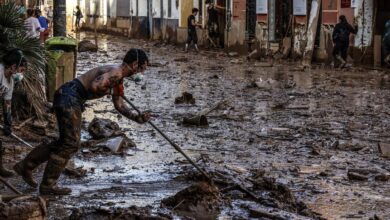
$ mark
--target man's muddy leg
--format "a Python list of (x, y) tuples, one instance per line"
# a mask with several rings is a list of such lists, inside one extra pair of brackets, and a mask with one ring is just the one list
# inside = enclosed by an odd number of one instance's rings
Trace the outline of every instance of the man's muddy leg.
[(42, 143), (36, 147), (21, 161), (15, 164), (13, 168), (16, 173), (21, 176), (22, 176), (23, 180), (31, 186), (31, 187), (36, 188), (38, 185), (36, 181), (34, 179), (32, 174), (34, 169), (35, 169), (41, 164), (47, 161), (49, 158), (51, 152), (51, 148), (57, 144), (57, 141), (51, 141), (53, 142), (46, 143)]
[(81, 115), (81, 111), (79, 107), (71, 107), (69, 108), (60, 108), (56, 109), (56, 113), (58, 124), (60, 134), (59, 145), (51, 149), (51, 153), (47, 164), (44, 173), (41, 185), (40, 186), (40, 193), (44, 195), (67, 195), (71, 193), (71, 189), (67, 188), (61, 188), (57, 186), (57, 181), (61, 174), (64, 170), (66, 166), (68, 161), (78, 150), (80, 146)]

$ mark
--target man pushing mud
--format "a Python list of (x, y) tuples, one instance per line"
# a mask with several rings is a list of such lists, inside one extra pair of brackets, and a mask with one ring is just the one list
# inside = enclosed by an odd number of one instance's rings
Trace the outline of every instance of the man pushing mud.
[(107, 95), (112, 95), (112, 100), (116, 110), (126, 117), (139, 123), (144, 123), (148, 121), (150, 117), (148, 113), (140, 114), (134, 114), (124, 103), (122, 97), (124, 93), (123, 79), (145, 70), (148, 63), (148, 58), (144, 51), (139, 49), (130, 49), (127, 53), (121, 65), (109, 65), (96, 68), (90, 70), (81, 76), (61, 86), (56, 92), (54, 96), (53, 107), (57, 120), (59, 132), (59, 139), (48, 144), (42, 144), (33, 149), (25, 158), (14, 166), (14, 170), (31, 186), (35, 188), (39, 185), (34, 180), (32, 174), (33, 170), (46, 161), (47, 163), (39, 189), (41, 195), (66, 195), (71, 193), (71, 189), (67, 188), (61, 188), (57, 186), (57, 181), (61, 174), (65, 168), (68, 161), (78, 150), (80, 146), (81, 116), (84, 109), (84, 105), (87, 100), (97, 99)]

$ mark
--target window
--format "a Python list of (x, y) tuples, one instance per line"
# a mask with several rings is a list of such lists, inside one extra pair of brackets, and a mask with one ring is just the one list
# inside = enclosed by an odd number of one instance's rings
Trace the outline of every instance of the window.
[(168, 17), (169, 19), (172, 15), (172, 0), (168, 0)]

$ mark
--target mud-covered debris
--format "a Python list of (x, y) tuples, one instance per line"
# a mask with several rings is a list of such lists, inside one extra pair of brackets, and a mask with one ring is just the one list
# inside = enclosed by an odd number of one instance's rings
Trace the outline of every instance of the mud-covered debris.
[(191, 217), (197, 219), (214, 219), (220, 210), (221, 201), (220, 194), (217, 187), (206, 182), (201, 182), (192, 185), (180, 191), (175, 195), (169, 198), (163, 199), (161, 203), (162, 207), (168, 207), (176, 212), (181, 215)]
[(175, 99), (175, 104), (195, 104), (195, 99), (192, 94), (187, 92), (183, 92), (182, 95), (183, 96), (177, 97)]
[(228, 55), (230, 57), (237, 57), (240, 55), (236, 52), (229, 52)]
[(277, 81), (273, 79), (269, 78), (265, 80), (264, 80), (260, 78), (261, 79), (259, 79), (255, 81), (254, 81), (252, 85), (257, 88), (267, 90), (273, 89), (278, 87), (279, 85)]
[(177, 62), (188, 62), (188, 58), (184, 57), (178, 57), (180, 58), (175, 58), (174, 61)]
[(93, 140), (85, 141), (81, 144), (83, 148), (89, 148), (87, 149), (83, 149), (82, 152), (83, 154), (96, 153), (103, 153), (109, 151), (110, 151), (116, 154), (117, 153), (122, 153), (127, 149), (131, 148), (136, 147), (136, 144), (125, 135), (121, 134), (120, 136), (105, 138), (97, 140)]
[(274, 214), (270, 212), (265, 211), (257, 209), (258, 210), (252, 209), (250, 209), (250, 217), (253, 218), (263, 218), (277, 220), (287, 220), (290, 218), (284, 217), (278, 214)]
[(358, 151), (364, 148), (365, 146), (361, 144), (357, 143), (353, 143), (352, 141), (343, 141), (345, 142), (341, 142), (337, 145), (337, 149), (345, 151)]
[(208, 126), (208, 121), (206, 116), (204, 115), (198, 115), (200, 116), (188, 117), (183, 118), (183, 124), (187, 125), (204, 126)]
[(69, 166), (64, 170), (64, 174), (65, 174), (71, 177), (80, 178), (85, 177), (87, 173), (87, 170), (83, 169), (83, 167), (75, 167), (77, 168)]
[(390, 158), (390, 144), (388, 143), (379, 143), (378, 145), (379, 151), (383, 157)]
[(133, 206), (128, 208), (112, 208), (108, 207), (86, 208), (77, 209), (73, 210), (69, 220), (109, 220), (113, 219), (122, 220), (134, 219), (143, 220), (167, 220), (173, 218), (169, 215), (161, 213), (153, 213), (150, 208), (144, 207), (139, 207)]
[(348, 174), (348, 179), (351, 180), (364, 181), (368, 180), (368, 176), (354, 172), (348, 171), (347, 176)]
[(122, 151), (127, 148), (134, 147), (135, 147), (135, 143), (125, 136), (117, 136), (119, 137), (114, 137), (107, 140), (96, 145), (98, 147), (103, 147), (108, 149), (114, 153), (117, 153)]
[(383, 174), (379, 174), (375, 176), (375, 180), (378, 181), (389, 181), (390, 179), (390, 174), (386, 174), (382, 173)]
[(24, 196), (20, 196), (9, 200), (9, 198), (5, 197), (2, 198), (3, 202), (0, 202), (0, 219), (15, 220), (42, 220), (46, 219), (47, 213), (45, 200), (40, 197)]
[(84, 41), (80, 41), (78, 45), (78, 52), (97, 52), (98, 48), (95, 44), (88, 40), (82, 40)]
[(96, 118), (94, 118), (88, 127), (88, 131), (93, 138), (94, 139), (98, 139), (107, 138), (111, 137), (115, 135), (119, 135), (123, 132), (121, 132), (118, 124), (108, 119)]

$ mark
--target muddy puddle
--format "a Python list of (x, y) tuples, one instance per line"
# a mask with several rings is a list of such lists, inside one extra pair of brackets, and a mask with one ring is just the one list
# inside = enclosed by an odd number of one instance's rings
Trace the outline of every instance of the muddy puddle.
[[(357, 68), (337, 71), (315, 66), (310, 70), (301, 70), (294, 64), (276, 62), (271, 68), (263, 62), (246, 63), (242, 58), (228, 58), (224, 53), (215, 51), (202, 51), (198, 54), (181, 52), (183, 48), (151, 42), (101, 35), (99, 39), (99, 51), (95, 53), (82, 52), (78, 57), (78, 76), (91, 68), (106, 64), (120, 63), (127, 49), (132, 47), (145, 48), (149, 56), (152, 65), (145, 73), (141, 82), (126, 81), (126, 95), (139, 109), (152, 111), (153, 122), (178, 144), (195, 160), (208, 171), (228, 172), (233, 179), (247, 181), (249, 189), (253, 189), (253, 182), (248, 181), (257, 170), (262, 170), (277, 182), (286, 185), (297, 200), (304, 202), (309, 209), (327, 219), (367, 219), (375, 215), (390, 219), (390, 185), (388, 181), (376, 181), (374, 175), (390, 173), (389, 161), (381, 156), (377, 146), (381, 142), (389, 142), (388, 130), (390, 109), (387, 104), (390, 96), (390, 79), (388, 73)], [(83, 140), (90, 139), (87, 128), (94, 117), (106, 118), (118, 123), (123, 131), (138, 147), (125, 150), (124, 154), (96, 153), (82, 149), (72, 161), (76, 167), (83, 167), (87, 172), (85, 177), (75, 178), (63, 175), (59, 183), (73, 189), (72, 196), (49, 198), (49, 219), (66, 219), (75, 210), (87, 208), (111, 209), (115, 208), (146, 207), (153, 213), (169, 212), (169, 216), (180, 217), (169, 209), (161, 208), (161, 201), (190, 186), (195, 181), (176, 177), (188, 174), (191, 165), (148, 125), (140, 125), (127, 120), (115, 111), (110, 99), (106, 97), (97, 101), (88, 102), (87, 109), (84, 113)], [(240, 219), (259, 218), (263, 212), (273, 213), (275, 218), (298, 219), (312, 219), (301, 215), (291, 215), (291, 209), (271, 208), (250, 200), (244, 194), (232, 191), (226, 204), (221, 206), (217, 215), (221, 219)], [(225, 100), (229, 103), (207, 114), (208, 126), (204, 127), (182, 125), (183, 118), (192, 116)], [(371, 169), (376, 171), (367, 174), (367, 181), (350, 180), (348, 176), (349, 169)], [(195, 103), (175, 104), (175, 99), (184, 92), (192, 93)], [(13, 178), (15, 184), (26, 192), (37, 193)], [(81, 34), (80, 38), (94, 40), (90, 35)], [(269, 196), (260, 190), (257, 195)]]

